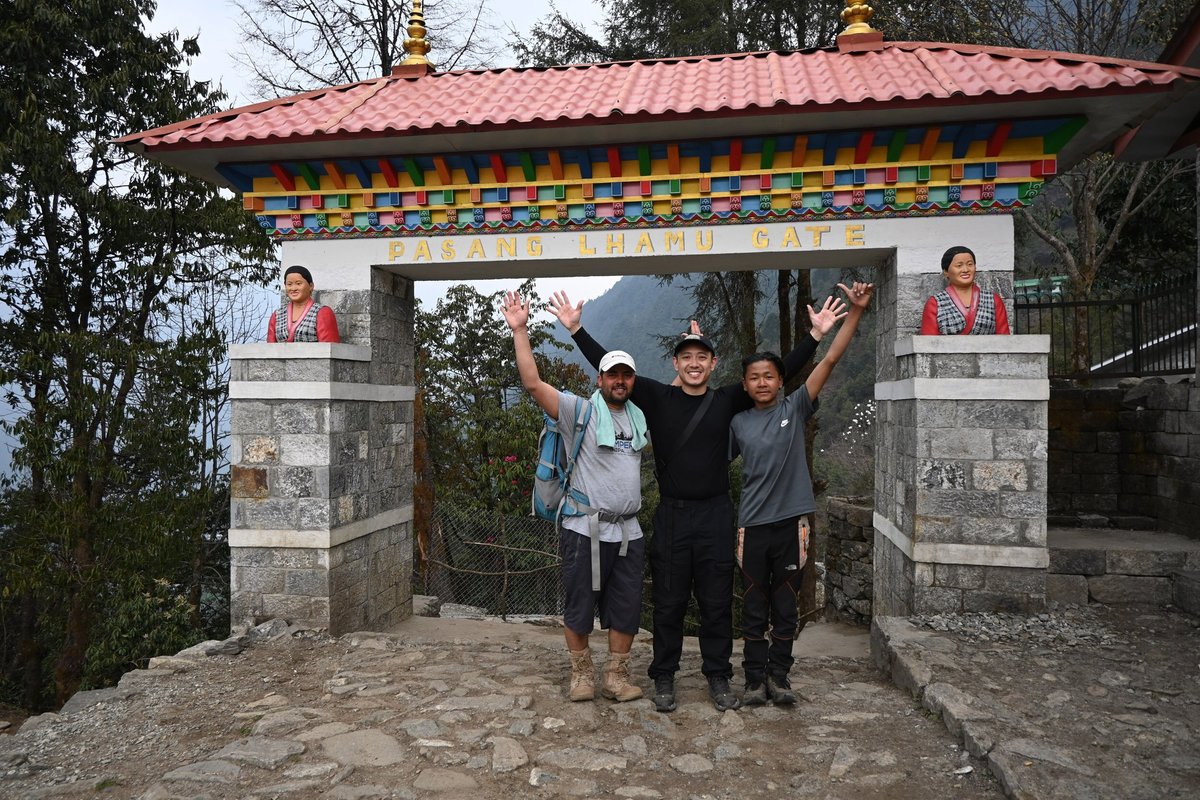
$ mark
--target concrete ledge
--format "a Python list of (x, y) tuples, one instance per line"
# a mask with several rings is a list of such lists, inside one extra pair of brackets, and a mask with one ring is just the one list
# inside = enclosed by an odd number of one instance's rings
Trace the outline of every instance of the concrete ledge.
[(389, 510), (370, 518), (330, 529), (296, 530), (228, 529), (228, 543), (231, 548), (277, 548), (328, 549), (365, 536), (385, 528), (411, 521), (413, 517), (413, 506), (409, 504), (401, 508)]
[(1171, 580), (1166, 577), (1115, 575), (1110, 574), (1088, 577), (1088, 591), (1092, 600), (1111, 605), (1121, 605), (1128, 604), (1162, 606), (1169, 604), (1172, 598)]
[(251, 360), (322, 359), (361, 361), (369, 362), (371, 358), (371, 350), (369, 346), (353, 345), (342, 343), (324, 343), (293, 342), (289, 343), (260, 343), (233, 345), (229, 346), (229, 360)]
[(1003, 545), (986, 545), (943, 543), (916, 543), (879, 512), (874, 512), (874, 529), (889, 540), (912, 561), (920, 563), (933, 563), (982, 566), (1045, 569), (1049, 564), (1049, 553), (1044, 547), (1022, 547)]
[(976, 353), (999, 354), (1029, 353), (1045, 354), (1050, 352), (1050, 337), (1046, 335), (947, 336), (918, 336), (902, 337), (896, 341), (894, 350), (896, 358), (918, 353), (941, 354), (971, 354)]
[[(1018, 401), (1049, 401), (1050, 391), (1048, 379), (970, 378), (910, 378), (902, 380), (876, 383), (874, 396), (876, 400), (889, 401), (917, 399), (938, 400), (995, 400)], [(922, 337), (942, 339), (951, 337)]]
[(1085, 575), (1059, 574), (1050, 573), (1046, 577), (1046, 598), (1047, 602), (1069, 605), (1086, 605), (1089, 601), (1088, 583)]
[(351, 400), (373, 402), (401, 402), (412, 401), (415, 396), (415, 386), (404, 386), (316, 381), (229, 381), (229, 398), (237, 400)]

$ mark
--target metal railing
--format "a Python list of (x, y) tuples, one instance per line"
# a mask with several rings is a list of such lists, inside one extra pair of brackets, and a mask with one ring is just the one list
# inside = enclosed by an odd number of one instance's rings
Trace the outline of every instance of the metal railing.
[(1186, 374), (1196, 370), (1197, 328), (1197, 287), (1195, 275), (1156, 283), (1127, 296), (1082, 299), (1063, 293), (1059, 287), (1021, 287), (1014, 300), (1014, 334), (1047, 334), (1051, 337), (1050, 378), (1071, 378), (1119, 377)]

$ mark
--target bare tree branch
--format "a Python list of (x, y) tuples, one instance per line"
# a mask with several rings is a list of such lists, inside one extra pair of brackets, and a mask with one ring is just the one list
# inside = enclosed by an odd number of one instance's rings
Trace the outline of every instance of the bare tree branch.
[[(236, 4), (241, 12), (239, 28), (243, 38), (242, 50), (233, 57), (254, 76), (254, 90), (262, 97), (285, 96), (324, 87), (364, 81), (387, 74), (402, 58), (411, 4), (397, 0), (238, 0)], [(432, 58), (442, 69), (490, 67), (501, 50), (497, 29), (491, 24), (487, 0), (433, 0), (424, 5), (429, 40), (433, 48)]]

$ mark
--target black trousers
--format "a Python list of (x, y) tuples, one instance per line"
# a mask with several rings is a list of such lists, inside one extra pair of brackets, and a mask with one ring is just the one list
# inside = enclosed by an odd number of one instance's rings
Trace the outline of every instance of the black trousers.
[(697, 501), (662, 499), (654, 515), (654, 531), (649, 550), (652, 580), (653, 620), (653, 658), (648, 670), (649, 677), (673, 676), (680, 668), (684, 621), (690, 596), (695, 596), (700, 614), (699, 642), (702, 656), (702, 672), (707, 677), (732, 677), (732, 615), (734, 548), (733, 508), (728, 495)]
[(794, 517), (777, 523), (748, 527), (738, 535), (737, 557), (741, 573), (743, 596), (744, 669), (747, 682), (762, 682), (767, 674), (786, 676), (794, 662), (792, 651), (798, 625), (797, 600), (800, 586), (801, 570), (806, 559), (810, 532), (807, 517)]

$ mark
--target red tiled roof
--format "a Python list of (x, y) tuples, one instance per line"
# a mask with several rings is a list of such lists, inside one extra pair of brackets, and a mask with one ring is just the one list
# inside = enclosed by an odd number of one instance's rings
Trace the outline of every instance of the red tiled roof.
[(433, 73), (416, 78), (392, 76), (296, 95), (124, 137), (120, 142), (153, 151), (449, 131), (465, 127), (482, 130), (665, 118), (681, 119), (712, 114), (894, 107), (964, 103), (975, 97), (982, 101), (1166, 89), (1181, 78), (1200, 79), (1200, 72), (1159, 63), (1134, 62), (1061, 53), (940, 44), (889, 42), (881, 50), (772, 52), (557, 67)]

